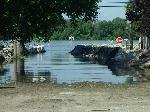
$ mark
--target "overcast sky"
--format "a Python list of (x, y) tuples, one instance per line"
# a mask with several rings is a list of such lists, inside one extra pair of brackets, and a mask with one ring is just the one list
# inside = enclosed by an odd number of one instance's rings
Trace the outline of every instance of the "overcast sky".
[[(111, 20), (117, 17), (125, 18), (125, 8), (123, 7), (114, 7), (116, 8), (112, 7), (101, 7), (99, 10), (100, 15), (99, 13), (98, 15), (98, 19), (101, 20)], [(102, 0), (101, 4), (100, 2), (99, 5), (100, 7), (101, 5), (104, 6), (104, 5), (115, 6), (113, 5), (117, 6), (120, 5), (118, 6), (123, 6), (126, 4), (122, 3), (108, 3), (111, 2), (125, 2), (128, 0)]]

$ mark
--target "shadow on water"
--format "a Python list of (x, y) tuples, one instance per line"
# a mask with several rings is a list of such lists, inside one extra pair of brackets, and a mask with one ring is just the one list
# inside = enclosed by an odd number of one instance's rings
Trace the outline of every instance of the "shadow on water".
[(129, 67), (131, 68), (127, 67), (122, 67), (115, 65), (117, 66), (112, 65), (114, 66), (108, 66), (108, 68), (112, 71), (112, 75), (119, 76), (128, 76), (126, 82), (127, 83), (131, 83), (129, 84), (135, 83), (139, 83), (146, 82), (150, 81), (150, 73), (149, 75), (150, 71), (150, 70), (146, 70), (137, 68)]
[(92, 64), (97, 64), (101, 65), (108, 66), (108, 70), (109, 68), (111, 72), (112, 70), (112, 75), (118, 77), (122, 77), (126, 76), (126, 81), (123, 83), (130, 84), (136, 84), (144, 82), (149, 82), (150, 80), (150, 70), (146, 69), (143, 69), (131, 67), (125, 67), (117, 65), (107, 65), (103, 63), (97, 62), (96, 60), (92, 60), (88, 58), (78, 58), (80, 57), (76, 58), (76, 59), (81, 61), (82, 62), (88, 62)]
[(8, 71), (8, 69), (3, 66), (5, 65), (0, 65), (0, 75), (2, 76), (6, 75), (6, 74)]

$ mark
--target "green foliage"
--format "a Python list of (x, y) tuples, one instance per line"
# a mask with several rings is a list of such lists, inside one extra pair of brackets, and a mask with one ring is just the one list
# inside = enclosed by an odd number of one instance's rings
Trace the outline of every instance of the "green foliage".
[(139, 35), (137, 36), (145, 35), (149, 36), (150, 32), (149, 24), (150, 18), (149, 14), (150, 12), (150, 1), (148, 0), (127, 0), (129, 1), (126, 7), (126, 14), (127, 20), (131, 21), (131, 23), (133, 31), (137, 31), (132, 33), (136, 35), (136, 36)]
[(72, 25), (70, 21), (67, 21), (65, 25), (60, 27), (56, 28), (55, 32), (51, 35), (50, 34), (49, 39), (58, 40), (68, 40), (69, 36), (74, 36), (76, 40), (97, 40), (112, 39), (116, 39), (116, 37), (121, 36), (124, 38), (127, 38), (128, 36), (128, 32), (126, 28), (128, 26), (126, 21), (125, 19), (117, 18), (113, 19), (115, 20), (109, 21), (99, 21), (95, 22), (89, 21), (85, 21), (78, 19), (75, 27)]
[[(127, 32), (126, 30), (127, 24), (125, 20), (120, 18), (117, 18), (111, 21), (100, 21), (92, 22), (96, 19), (97, 15), (98, 3), (101, 0), (0, 0), (0, 22), (1, 20), (0, 28), (0, 32), (1, 36), (0, 37), (7, 39), (17, 39), (21, 41), (21, 45), (28, 41), (33, 40), (39, 41), (56, 40), (61, 40), (68, 39), (69, 36), (72, 35), (78, 40), (96, 40), (112, 38), (116, 38), (117, 36), (121, 36), (125, 38), (127, 37)], [(134, 6), (133, 4), (129, 4), (128, 6), (127, 4), (127, 12), (131, 12), (133, 9), (132, 15), (139, 15), (139, 8)], [(67, 15), (70, 19), (66, 21), (63, 15), (63, 14)], [(132, 25), (133, 29), (138, 29), (138, 28), (135, 23), (134, 25)]]
[(149, 34), (150, 36), (150, 26), (149, 28), (150, 24), (150, 1), (148, 0), (134, 0), (136, 4), (135, 4), (138, 9), (138, 11), (140, 14), (140, 16), (138, 18), (140, 22), (140, 33), (145, 35), (149, 37), (150, 37)]
[[(0, 34), (4, 36), (5, 38), (10, 39), (16, 39), (20, 40), (21, 44), (24, 44), (24, 42), (29, 41), (33, 39), (34, 35), (37, 35), (41, 37), (45, 37), (45, 39), (55, 31), (56, 26), (58, 26), (65, 23), (65, 18), (64, 20), (63, 14), (65, 14), (69, 17), (73, 24), (74, 20), (75, 21), (79, 18), (85, 20), (92, 20), (92, 21), (97, 17), (97, 13), (98, 5), (99, 0), (0, 0), (0, 22), (1, 20), (0, 29)], [(61, 35), (57, 36), (54, 32), (54, 38), (55, 38)]]
[(126, 16), (128, 20), (132, 22), (139, 21), (140, 20), (141, 12), (140, 8), (137, 6), (137, 1), (139, 0), (128, 0), (128, 2), (126, 6)]

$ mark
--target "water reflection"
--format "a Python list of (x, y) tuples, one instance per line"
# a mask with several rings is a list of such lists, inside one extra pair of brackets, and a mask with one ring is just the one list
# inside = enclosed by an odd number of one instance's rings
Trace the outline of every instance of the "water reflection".
[(0, 67), (0, 75), (3, 76), (8, 72), (8, 69), (4, 67), (5, 66), (1, 64)]
[(43, 54), (39, 54), (26, 57), (24, 60), (17, 60), (10, 64), (0, 66), (0, 83), (3, 83), (11, 81), (23, 82), (40, 83), (48, 82), (51, 83), (70, 83), (87, 81), (94, 82), (108, 82), (116, 84), (121, 83), (129, 83), (129, 84), (142, 82), (145, 81), (150, 81), (150, 78), (149, 71), (140, 70), (132, 68), (123, 68), (116, 66), (109, 66), (100, 64), (94, 61), (90, 61), (86, 59), (76, 58), (72, 56), (69, 52), (73, 49), (75, 45), (80, 44), (86, 44), (90, 43), (97, 44), (104, 43), (104, 41), (71, 41), (73, 42), (67, 41), (52, 41), (47, 45), (46, 43), (46, 48), (45, 48), (47, 52)]
[(109, 67), (112, 71), (112, 75), (119, 76), (128, 76), (126, 83), (133, 82), (131, 83), (145, 82), (150, 81), (150, 70), (145, 69), (144, 71), (144, 69), (134, 68), (133, 67), (127, 68), (123, 67), (125, 68), (121, 67), (115, 66), (109, 66)]
[[(40, 70), (40, 66), (39, 69), (37, 65), (36, 68), (38, 69), (28, 70), (30, 69), (26, 69), (31, 67), (28, 67), (28, 66), (30, 66), (25, 64), (25, 60), (16, 60), (14, 64), (14, 76), (13, 74), (14, 78), (12, 79), (18, 82), (26, 82), (24, 83), (31, 82), (29, 83), (34, 82), (32, 83), (36, 82), (34, 83), (46, 82), (50, 82), (55, 83), (58, 81), (54, 78), (52, 78), (51, 73), (49, 70)], [(31, 66), (32, 66), (31, 62), (30, 65)], [(36, 65), (35, 63), (34, 67)], [(27, 68), (25, 67), (27, 66)]]
[(11, 68), (10, 64), (6, 65), (5, 64), (1, 64), (0, 67), (0, 84), (3, 83), (4, 83), (8, 82), (12, 80), (10, 75), (7, 74), (12, 71), (9, 69)]

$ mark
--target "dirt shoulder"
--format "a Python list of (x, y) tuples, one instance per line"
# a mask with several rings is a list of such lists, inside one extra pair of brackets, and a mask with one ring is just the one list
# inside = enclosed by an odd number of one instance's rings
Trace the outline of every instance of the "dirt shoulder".
[(66, 84), (62, 85), (38, 84), (19, 84), (15, 85), (15, 88), (6, 88), (0, 89), (0, 111), (3, 112), (106, 112), (104, 111), (113, 112), (149, 112), (150, 110), (150, 83), (145, 83), (138, 85), (119, 85), (103, 84), (99, 84), (84, 83), (80, 84), (76, 84), (70, 85)]

